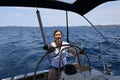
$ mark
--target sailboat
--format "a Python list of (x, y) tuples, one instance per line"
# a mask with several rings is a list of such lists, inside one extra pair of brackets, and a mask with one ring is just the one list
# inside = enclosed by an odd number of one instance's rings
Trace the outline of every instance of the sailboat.
[[(74, 0), (74, 2), (70, 3), (65, 2), (67, 1), (61, 0), (1, 0), (0, 2), (0, 6), (4, 6), (17, 7), (29, 7), (40, 8), (44, 8), (53, 9), (62, 10), (66, 11), (66, 17), (67, 15), (67, 11), (70, 11), (78, 14), (85, 18), (101, 36), (107, 41), (107, 40), (102, 33), (98, 32), (100, 31), (95, 28), (95, 27), (84, 15), (96, 7), (106, 2), (111, 1), (117, 1), (115, 0)], [(101, 53), (100, 57), (101, 57), (103, 61), (104, 73), (92, 67), (91, 66), (90, 61), (87, 55), (80, 55), (83, 57), (87, 59), (87, 64), (84, 64), (84, 63), (84, 59), (82, 60), (80, 60), (80, 56), (77, 56), (76, 59), (76, 63), (77, 61), (80, 65), (81, 63), (80, 69), (78, 69), (77, 73), (71, 75), (67, 75), (64, 70), (61, 75), (61, 77), (57, 80), (120, 80), (120, 76), (118, 76), (112, 75), (112, 70), (111, 66), (106, 65), (104, 59), (104, 53)], [(13, 77), (2, 79), (3, 80), (47, 80), (48, 75), (49, 71), (50, 70), (37, 71), (38, 68), (40, 63), (41, 63), (45, 56), (47, 56), (50, 51), (48, 51), (50, 50), (46, 51), (45, 55), (41, 57), (37, 64), (34, 72), (32, 73), (31, 73), (20, 75)], [(42, 22), (40, 16), (38, 9), (36, 12), (37, 14), (38, 19), (40, 26), (42, 36), (44, 43), (45, 46), (46, 44), (46, 42), (43, 30)], [(75, 45), (70, 45), (67, 47), (71, 47), (75, 49), (77, 53), (77, 50), (81, 50), (82, 49)], [(120, 39), (118, 39), (112, 44), (111, 45), (108, 49), (112, 46), (117, 42), (120, 40)], [(61, 46), (65, 46), (67, 45), (63, 45)], [(105, 52), (108, 50), (104, 51)], [(67, 20), (67, 18), (65, 19)], [(67, 21), (65, 22), (67, 23)], [(67, 27), (68, 29), (68, 26)]]

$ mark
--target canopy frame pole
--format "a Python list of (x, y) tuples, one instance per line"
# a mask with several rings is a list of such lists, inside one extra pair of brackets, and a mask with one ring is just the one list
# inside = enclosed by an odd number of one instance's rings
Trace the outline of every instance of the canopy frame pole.
[(38, 20), (40, 28), (40, 29), (42, 36), (44, 44), (44, 46), (47, 46), (45, 36), (43, 28), (42, 22), (39, 10), (37, 9), (36, 13), (37, 15)]
[(68, 22), (68, 11), (66, 9), (66, 21), (67, 33), (67, 41), (69, 44), (69, 33)]

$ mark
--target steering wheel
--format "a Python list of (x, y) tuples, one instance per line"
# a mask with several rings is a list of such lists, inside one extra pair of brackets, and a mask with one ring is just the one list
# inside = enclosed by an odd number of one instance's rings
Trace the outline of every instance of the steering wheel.
[[(36, 80), (36, 73), (41, 62), (43, 61), (43, 60), (46, 56), (49, 55), (51, 52), (53, 52), (55, 49), (63, 46), (67, 46), (60, 51), (61, 52), (66, 49), (73, 48), (75, 50), (76, 53), (77, 63), (79, 64), (77, 66), (80, 69), (80, 71), (85, 71), (88, 70), (91, 71), (91, 64), (90, 64), (90, 61), (86, 53), (85, 54), (80, 54), (80, 53), (83, 50), (77, 46), (74, 45), (71, 45), (69, 44), (69, 45), (62, 45), (54, 48), (52, 48), (51, 49), (50, 48), (46, 52), (38, 61), (37, 65), (36, 65), (35, 71), (34, 71), (34, 80)], [(84, 61), (85, 59), (87, 60), (87, 64), (89, 64), (86, 66), (86, 64), (84, 63), (85, 61)], [(61, 57), (61, 55), (60, 56)], [(76, 66), (76, 65), (75, 66)], [(86, 68), (85, 68), (86, 67)]]
[(91, 71), (91, 66), (89, 58), (85, 49), (81, 49), (80, 47), (73, 45), (69, 45), (71, 44), (67, 45), (61, 45), (63, 46), (67, 46), (61, 50), (61, 52), (66, 49), (72, 48), (75, 52), (76, 54), (76, 64), (73, 63), (74, 66), (75, 64), (75, 67), (81, 71)]

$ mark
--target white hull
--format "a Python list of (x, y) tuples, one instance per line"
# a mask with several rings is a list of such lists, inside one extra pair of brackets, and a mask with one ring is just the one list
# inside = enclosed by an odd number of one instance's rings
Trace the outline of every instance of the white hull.
[[(81, 72), (78, 71), (76, 74), (70, 75), (65, 74), (64, 71), (62, 72), (61, 79), (59, 80), (120, 80), (120, 76), (117, 76), (105, 75), (99, 71), (95, 69), (92, 69), (91, 72), (87, 71)], [(2, 79), (3, 80), (34, 80), (34, 73), (27, 73), (29, 74), (16, 76), (15, 77)], [(36, 75), (36, 79), (39, 80), (47, 80), (47, 78), (49, 70), (46, 70), (42, 71), (38, 71)]]

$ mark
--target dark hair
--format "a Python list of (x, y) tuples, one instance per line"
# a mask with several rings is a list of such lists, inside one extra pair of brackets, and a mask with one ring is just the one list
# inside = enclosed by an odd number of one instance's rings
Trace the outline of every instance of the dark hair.
[(56, 32), (61, 32), (62, 35), (62, 31), (60, 30), (55, 30), (54, 33), (54, 37)]
[(67, 75), (72, 75), (77, 73), (77, 70), (75, 66), (71, 64), (67, 64), (67, 66), (66, 64), (64, 70)]

